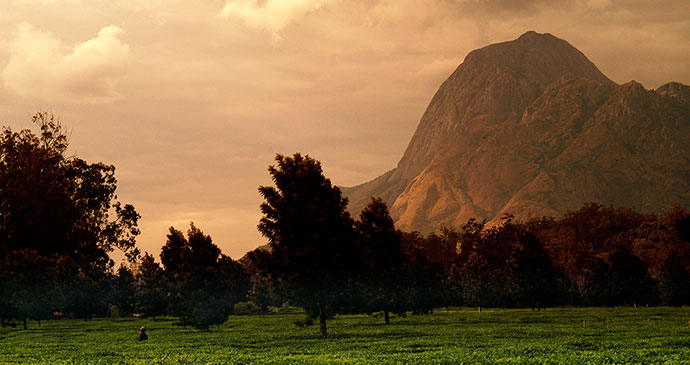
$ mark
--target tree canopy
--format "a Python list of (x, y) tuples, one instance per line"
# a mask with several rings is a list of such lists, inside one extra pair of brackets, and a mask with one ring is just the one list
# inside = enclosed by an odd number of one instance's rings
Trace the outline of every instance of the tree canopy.
[(186, 237), (182, 232), (171, 227), (166, 242), (161, 251), (161, 258), (170, 286), (170, 302), (172, 313), (179, 316), (181, 324), (189, 325), (202, 329), (209, 329), (210, 325), (223, 323), (232, 312), (233, 304), (245, 298), (249, 285), (249, 281), (241, 265), (227, 256), (223, 255), (219, 247), (214, 244), (211, 237), (205, 234), (192, 223)]
[[(69, 140), (58, 120), (47, 113), (36, 113), (31, 121), (41, 130), (36, 133), (28, 129), (17, 132), (5, 127), (0, 136), (0, 277), (6, 278), (0, 285), (1, 298), (0, 313), (1, 317), (40, 316), (48, 310), (72, 310), (87, 315), (94, 310), (91, 303), (96, 303), (98, 292), (93, 289), (114, 264), (107, 254), (117, 248), (133, 261), (139, 255), (134, 241), (139, 234), (138, 223), (139, 216), (133, 206), (119, 202), (116, 196), (115, 166), (102, 163), (89, 163), (77, 157), (66, 155)], [(37, 309), (26, 314), (21, 298), (44, 287), (59, 290), (61, 295), (53, 295), (47, 307), (32, 306)], [(55, 282), (59, 278), (70, 279)], [(54, 298), (64, 298), (60, 302)]]
[(326, 319), (338, 312), (346, 305), (348, 284), (354, 264), (357, 260), (354, 238), (353, 221), (346, 209), (347, 199), (343, 197), (339, 188), (333, 185), (324, 175), (319, 161), (297, 153), (292, 156), (276, 155), (277, 166), (270, 166), (269, 171), (276, 186), (260, 186), (259, 191), (264, 200), (260, 207), (263, 215), (258, 226), (259, 231), (268, 239), (271, 249), (270, 258), (261, 262), (263, 270), (280, 282), (280, 287), (290, 301), (304, 308), (311, 315), (320, 320), (321, 336), (327, 336)]

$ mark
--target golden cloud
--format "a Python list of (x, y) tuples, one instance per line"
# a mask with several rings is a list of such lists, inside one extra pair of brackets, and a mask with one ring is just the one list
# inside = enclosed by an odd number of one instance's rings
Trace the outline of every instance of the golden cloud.
[(69, 50), (60, 39), (51, 33), (41, 31), (29, 23), (21, 23), (17, 29), (15, 38), (9, 42), (9, 61), (1, 75), (6, 89), (22, 97), (46, 100), (57, 100), (71, 102), (108, 102), (121, 97), (115, 90), (116, 80), (126, 72), (130, 51), (129, 46), (121, 41), (120, 36), (122, 30), (113, 24), (102, 28), (96, 37), (74, 46)]
[(275, 36), (279, 36), (280, 32), (290, 24), (300, 19), (309, 13), (313, 12), (325, 5), (335, 0), (268, 0), (260, 3), (258, 0), (228, 0), (218, 16), (223, 18), (234, 17), (241, 19), (248, 26), (271, 31)]

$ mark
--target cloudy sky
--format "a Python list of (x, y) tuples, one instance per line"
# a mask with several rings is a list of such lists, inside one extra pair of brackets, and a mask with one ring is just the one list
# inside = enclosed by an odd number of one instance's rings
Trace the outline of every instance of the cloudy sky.
[(185, 231), (192, 220), (234, 259), (266, 241), (255, 231), (260, 216), (258, 186), (271, 183), (267, 170), (276, 153), (290, 154), (299, 151), (321, 160), (326, 174), (337, 185), (351, 186), (371, 179), (396, 165), (433, 93), (471, 50), (496, 42), (511, 40), (528, 30), (552, 33), (579, 48), (609, 77), (620, 84), (634, 79), (651, 89), (672, 80), (690, 84), (690, 1), (586, 0), (564, 2), (509, 0), (0, 0), (0, 123), (14, 129), (29, 128), (32, 113), (48, 110), (60, 118), (71, 134), (71, 152), (91, 162), (100, 161), (115, 164), (120, 201), (134, 204), (142, 216), (139, 247), (158, 256), (170, 225)]

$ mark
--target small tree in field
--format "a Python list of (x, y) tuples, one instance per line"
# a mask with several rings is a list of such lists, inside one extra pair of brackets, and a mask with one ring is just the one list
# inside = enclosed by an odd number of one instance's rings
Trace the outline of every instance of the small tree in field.
[(145, 253), (141, 260), (136, 277), (136, 290), (135, 294), (136, 302), (136, 308), (142, 315), (151, 317), (155, 320), (156, 316), (167, 314), (167, 308), (166, 293), (168, 288), (168, 284), (163, 271), (159, 264), (155, 261), (152, 255)]
[(135, 292), (136, 288), (134, 275), (130, 269), (122, 263), (112, 280), (112, 303), (117, 306), (119, 316), (120, 315), (127, 315), (134, 312), (135, 300)]
[(222, 254), (219, 248), (212, 241), (211, 237), (205, 234), (192, 224), (185, 238), (183, 233), (171, 227), (167, 242), (162, 249), (161, 258), (166, 274), (171, 285), (171, 306), (175, 315), (179, 316), (182, 325), (190, 325), (200, 329), (209, 329), (209, 325), (224, 323), (232, 312), (233, 304), (245, 298), (248, 287), (248, 277), (239, 263)]
[(616, 304), (625, 304), (629, 305), (637, 303), (644, 304), (654, 301), (658, 298), (657, 288), (655, 283), (648, 273), (646, 265), (640, 258), (633, 254), (625, 247), (619, 246), (609, 254), (608, 260), (611, 269), (612, 279), (611, 285), (613, 296), (617, 302)]
[(339, 188), (331, 184), (330, 180), (324, 177), (320, 164), (317, 160), (297, 153), (291, 157), (276, 155), (277, 166), (268, 167), (275, 186), (260, 186), (259, 191), (265, 201), (260, 207), (263, 215), (258, 226), (259, 231), (268, 238), (271, 249), (269, 258), (260, 263), (262, 271), (266, 272), (275, 280), (279, 282), (278, 286), (289, 300), (305, 309), (309, 315), (319, 319), (322, 338), (327, 335), (326, 319), (341, 310), (346, 297), (349, 278), (352, 274), (357, 260), (353, 236), (353, 222), (346, 210), (347, 199), (343, 197)]
[(549, 306), (555, 304), (559, 295), (557, 277), (551, 258), (536, 237), (528, 232), (522, 231), (517, 235), (511, 256), (507, 263), (508, 267), (509, 290), (514, 300), (513, 304), (522, 307), (530, 307), (539, 309), (543, 306)]
[(674, 253), (668, 256), (663, 263), (659, 275), (659, 287), (661, 304), (671, 306), (681, 306), (690, 304), (690, 276), (680, 260), (679, 255)]
[(381, 198), (373, 198), (360, 214), (360, 219), (355, 223), (357, 231), (360, 251), (362, 258), (362, 267), (359, 274), (361, 283), (359, 284), (366, 302), (366, 306), (369, 311), (383, 311), (385, 323), (389, 325), (389, 312), (403, 312), (406, 308), (405, 296), (408, 294), (402, 278), (405, 274), (403, 254), (401, 248), (401, 235), (395, 228), (387, 207)]

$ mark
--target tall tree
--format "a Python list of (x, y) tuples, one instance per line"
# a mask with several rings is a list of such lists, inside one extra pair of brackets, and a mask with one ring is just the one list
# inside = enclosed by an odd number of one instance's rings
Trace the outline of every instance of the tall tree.
[(358, 261), (353, 236), (353, 222), (346, 209), (347, 199), (343, 197), (339, 188), (333, 185), (324, 175), (319, 161), (297, 153), (291, 157), (278, 154), (276, 158), (277, 166), (270, 166), (269, 171), (275, 186), (260, 186), (259, 191), (264, 200), (260, 207), (263, 215), (258, 226), (259, 231), (267, 238), (271, 247), (270, 260), (265, 260), (261, 269), (272, 276), (289, 300), (305, 309), (309, 315), (319, 319), (321, 336), (327, 337), (326, 319), (342, 310), (347, 301), (348, 282)]
[[(23, 282), (23, 286), (36, 284), (36, 290), (24, 289), (28, 293), (47, 286), (61, 289), (64, 301), (55, 300), (51, 302), (55, 309), (83, 312), (91, 309), (74, 307), (79, 302), (93, 309), (91, 303), (83, 300), (85, 293), (84, 288), (95, 285), (100, 289), (105, 274), (113, 265), (107, 254), (115, 248), (121, 249), (132, 260), (139, 254), (134, 241), (139, 232), (137, 225), (139, 217), (133, 206), (121, 204), (116, 198), (115, 166), (99, 163), (90, 164), (83, 160), (66, 154), (69, 142), (58, 120), (46, 113), (38, 113), (32, 119), (41, 132), (35, 133), (28, 129), (17, 132), (5, 127), (0, 137), (0, 269), (6, 273), (25, 266), (12, 264), (24, 260), (35, 260), (53, 273), (51, 277), (32, 282)], [(0, 283), (0, 292), (4, 298), (16, 283), (11, 281)], [(8, 310), (14, 306), (25, 306), (26, 300), (15, 300), (13, 304), (5, 300), (0, 310)], [(54, 278), (67, 276), (68, 282), (49, 282)]]
[(539, 309), (543, 306), (555, 305), (559, 295), (556, 271), (549, 255), (535, 236), (528, 232), (524, 231), (519, 233), (510, 258), (508, 264), (509, 290), (513, 298), (515, 305), (522, 307), (530, 307)]
[(407, 257), (404, 277), (410, 290), (410, 295), (409, 304), (412, 311), (417, 314), (429, 314), (435, 308), (446, 304), (443, 285), (444, 279), (444, 273), (442, 263), (435, 261), (431, 261), (427, 256), (424, 250), (420, 248), (414, 248)]
[(579, 256), (580, 271), (576, 280), (583, 304), (590, 306), (605, 306), (609, 307), (616, 304), (613, 291), (611, 285), (613, 279), (610, 267), (603, 259), (597, 257)]
[(135, 303), (135, 292), (136, 288), (134, 275), (130, 269), (122, 263), (113, 278), (112, 285), (112, 298), (113, 304), (117, 307), (119, 315), (128, 315), (134, 313)]
[(681, 261), (678, 254), (671, 254), (663, 261), (659, 275), (659, 282), (660, 300), (662, 305), (675, 306), (681, 306), (690, 304), (690, 276)]
[(360, 282), (358, 286), (362, 288), (368, 311), (383, 311), (385, 323), (389, 324), (390, 312), (401, 312), (405, 310), (405, 287), (402, 279), (405, 273), (404, 268), (404, 259), (401, 247), (401, 235), (396, 229), (385, 202), (380, 198), (372, 198), (371, 202), (361, 211), (359, 219), (355, 224), (359, 245), (359, 249), (362, 259), (362, 267), (359, 273)]
[(609, 254), (608, 259), (612, 276), (612, 294), (618, 304), (625, 304), (630, 305), (638, 303), (643, 304), (654, 303), (658, 297), (656, 285), (648, 273), (647, 267), (641, 259), (632, 253), (625, 247), (619, 246)]
[(167, 302), (166, 297), (168, 289), (168, 283), (165, 278), (163, 270), (157, 262), (155, 262), (154, 257), (146, 252), (141, 259), (136, 276), (136, 289), (135, 294), (136, 304), (136, 308), (142, 315), (151, 317), (155, 320), (156, 316), (162, 315), (167, 313)]

